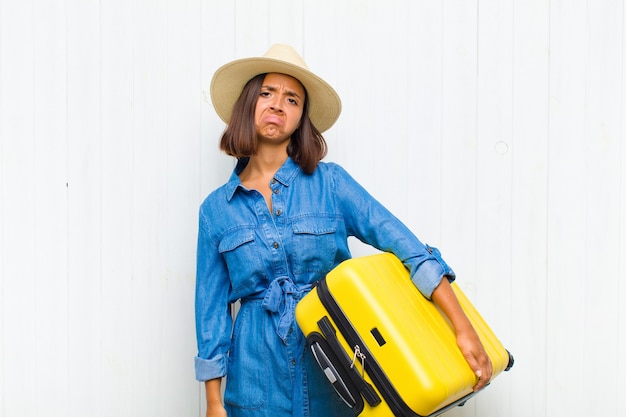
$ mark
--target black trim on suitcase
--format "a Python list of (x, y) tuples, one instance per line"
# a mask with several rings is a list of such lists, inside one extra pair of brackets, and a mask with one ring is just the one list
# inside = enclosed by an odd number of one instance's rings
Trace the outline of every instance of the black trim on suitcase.
[[(336, 325), (339, 331), (354, 351), (357, 345), (360, 351), (364, 354), (366, 358), (363, 362), (363, 366), (391, 410), (396, 417), (435, 417), (457, 406), (461, 406), (470, 398), (477, 394), (473, 392), (427, 416), (421, 416), (413, 411), (400, 396), (386, 375), (384, 371), (377, 362), (332, 295), (329, 289), (325, 278), (322, 278), (316, 287), (320, 301), (327, 311)], [(338, 348), (347, 357), (345, 350), (340, 346), (332, 346), (333, 350)]]

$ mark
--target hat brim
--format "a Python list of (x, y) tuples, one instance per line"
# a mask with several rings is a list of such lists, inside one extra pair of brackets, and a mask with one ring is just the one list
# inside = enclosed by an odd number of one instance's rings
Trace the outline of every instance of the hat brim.
[(246, 83), (257, 75), (265, 73), (279, 73), (291, 76), (299, 80), (307, 91), (309, 104), (309, 117), (316, 128), (321, 132), (328, 130), (337, 120), (341, 111), (341, 102), (339, 96), (331, 86), (322, 79), (305, 68), (277, 59), (262, 57), (255, 57), (236, 60), (222, 66), (215, 73), (212, 80), (210, 89), (213, 105), (219, 117), (227, 124), (229, 123), (234, 105), (241, 93)]

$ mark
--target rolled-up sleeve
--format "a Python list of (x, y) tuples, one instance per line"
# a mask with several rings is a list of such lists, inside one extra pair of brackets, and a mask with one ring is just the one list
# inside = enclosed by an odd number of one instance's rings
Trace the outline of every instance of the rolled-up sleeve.
[(227, 355), (230, 344), (230, 337), (232, 326), (232, 320), (229, 305), (230, 281), (228, 277), (227, 269), (218, 251), (217, 244), (211, 239), (209, 217), (203, 204), (200, 210), (198, 235), (195, 304), (196, 333), (198, 353), (194, 360), (195, 376), (198, 381), (204, 381), (221, 377), (227, 373)]
[(228, 359), (221, 355), (212, 359), (203, 359), (199, 356), (195, 357), (194, 365), (196, 378), (199, 381), (205, 381), (221, 377), (225, 375), (227, 370), (226, 364)]
[(456, 276), (452, 268), (442, 259), (439, 249), (426, 245), (424, 247), (429, 254), (421, 263), (415, 264), (409, 260), (403, 260), (403, 262), (411, 272), (411, 278), (414, 284), (419, 288), (423, 295), (430, 299), (434, 291), (444, 277), (450, 282), (454, 281)]

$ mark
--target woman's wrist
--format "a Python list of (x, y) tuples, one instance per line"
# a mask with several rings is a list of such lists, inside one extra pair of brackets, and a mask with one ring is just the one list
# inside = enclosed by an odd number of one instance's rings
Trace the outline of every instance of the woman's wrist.
[(222, 402), (221, 389), (221, 378), (217, 378), (219, 379), (214, 379), (206, 381), (205, 382), (206, 395), (207, 407), (209, 408), (217, 406), (218, 408), (223, 406)]

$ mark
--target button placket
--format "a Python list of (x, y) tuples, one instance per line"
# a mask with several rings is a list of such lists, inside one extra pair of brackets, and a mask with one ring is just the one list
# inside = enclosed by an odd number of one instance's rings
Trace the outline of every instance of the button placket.
[[(272, 198), (272, 202), (273, 212), (274, 216), (278, 217), (282, 215), (283, 211), (281, 208), (281, 202)], [(280, 185), (276, 179), (275, 178), (271, 180), (270, 185), (272, 192), (274, 196), (278, 196), (281, 192)]]
[(287, 265), (286, 254), (281, 246), (282, 246), (282, 234), (280, 230), (281, 226), (280, 216), (284, 214), (281, 198), (280, 197), (282, 188), (282, 184), (274, 178), (270, 182), (270, 187), (272, 194), (272, 208), (270, 224), (272, 225), (271, 232), (267, 235), (273, 254), (272, 256), (273, 260), (272, 262), (273, 268), (276, 274), (283, 273), (287, 273), (288, 269)]

